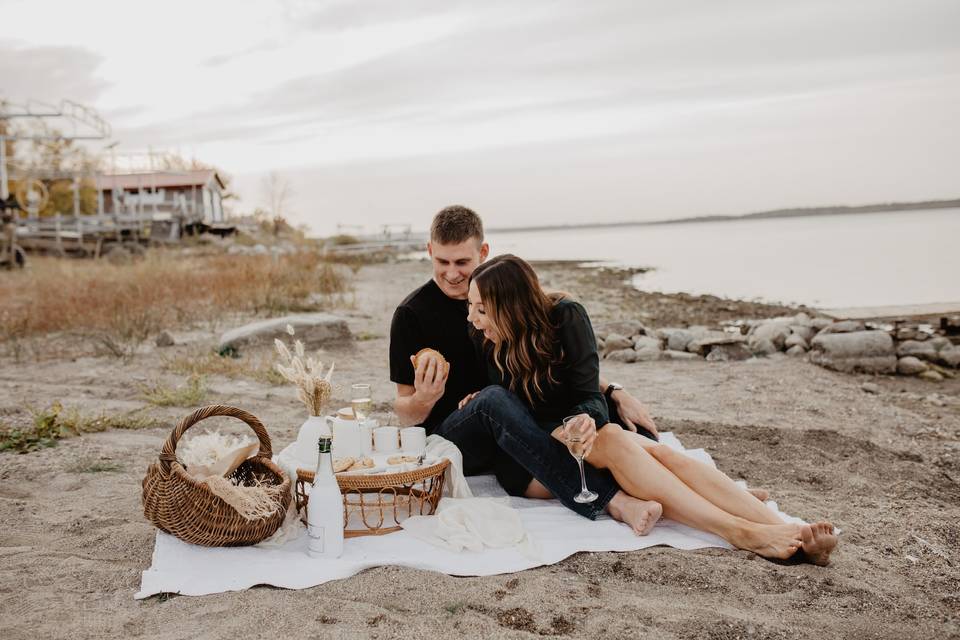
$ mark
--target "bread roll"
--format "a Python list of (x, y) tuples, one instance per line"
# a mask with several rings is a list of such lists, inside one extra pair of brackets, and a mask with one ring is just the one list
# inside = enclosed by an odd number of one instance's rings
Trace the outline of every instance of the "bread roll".
[(417, 354), (411, 356), (411, 360), (414, 370), (416, 370), (420, 362), (421, 358), (426, 356), (429, 354), (434, 356), (439, 361), (439, 366), (443, 366), (443, 375), (448, 375), (449, 371), (450, 365), (441, 353), (431, 348), (425, 348), (420, 350)]

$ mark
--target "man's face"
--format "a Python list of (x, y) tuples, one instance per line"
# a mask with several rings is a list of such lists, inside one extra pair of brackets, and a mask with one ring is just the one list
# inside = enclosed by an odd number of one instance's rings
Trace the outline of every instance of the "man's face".
[(443, 244), (428, 242), (427, 249), (432, 261), (434, 275), (434, 279), (445, 295), (454, 299), (467, 299), (469, 278), (474, 269), (487, 257), (489, 250), (488, 245), (475, 239), (468, 239), (462, 243), (456, 244)]

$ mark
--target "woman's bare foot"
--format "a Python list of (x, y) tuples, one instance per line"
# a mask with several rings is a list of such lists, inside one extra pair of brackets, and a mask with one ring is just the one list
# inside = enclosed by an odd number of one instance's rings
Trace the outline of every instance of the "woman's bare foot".
[(802, 533), (802, 552), (811, 563), (821, 566), (827, 566), (830, 561), (830, 555), (837, 545), (838, 541), (832, 524), (827, 522), (819, 522), (806, 528)]
[(763, 489), (753, 488), (748, 488), (746, 491), (755, 497), (762, 502), (766, 502), (769, 498), (770, 494), (767, 490)]
[(662, 515), (662, 505), (654, 501), (644, 501), (633, 497), (620, 490), (607, 505), (607, 510), (614, 519), (629, 525), (638, 536), (648, 535)]
[(728, 540), (737, 547), (751, 551), (763, 557), (771, 559), (788, 559), (801, 549), (806, 530), (810, 529), (809, 525), (788, 524), (778, 525), (770, 525), (750, 523), (744, 530), (740, 540)]

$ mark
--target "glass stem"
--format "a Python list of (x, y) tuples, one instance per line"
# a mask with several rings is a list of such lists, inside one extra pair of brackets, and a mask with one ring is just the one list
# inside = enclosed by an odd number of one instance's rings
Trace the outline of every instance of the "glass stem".
[(582, 493), (587, 493), (588, 491), (585, 480), (585, 474), (583, 464), (583, 459), (582, 455), (577, 457), (581, 479)]

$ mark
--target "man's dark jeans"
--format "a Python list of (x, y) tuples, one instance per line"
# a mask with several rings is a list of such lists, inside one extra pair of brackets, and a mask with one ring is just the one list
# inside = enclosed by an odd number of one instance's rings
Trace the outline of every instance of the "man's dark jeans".
[(596, 519), (619, 489), (611, 473), (585, 464), (587, 487), (599, 494), (598, 500), (588, 504), (577, 504), (572, 497), (581, 491), (579, 470), (576, 461), (569, 453), (566, 447), (538, 425), (530, 411), (516, 395), (500, 386), (488, 386), (463, 408), (452, 413), (432, 432), (449, 440), (458, 446), (463, 456), (465, 475), (474, 475), (492, 470), (500, 483), (511, 495), (523, 495), (532, 477), (537, 479), (568, 508), (590, 519)]

